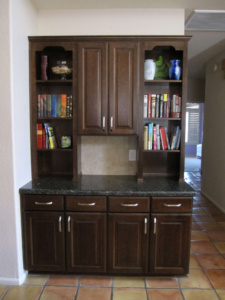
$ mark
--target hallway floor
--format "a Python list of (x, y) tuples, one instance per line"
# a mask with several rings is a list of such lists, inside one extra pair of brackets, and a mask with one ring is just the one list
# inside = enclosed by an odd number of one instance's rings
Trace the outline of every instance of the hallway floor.
[(225, 300), (225, 215), (210, 202), (205, 199), (200, 193), (201, 185), (201, 174), (198, 172), (185, 172), (185, 179), (197, 192), (194, 198), (193, 213), (192, 239), (191, 244), (190, 269), (189, 275), (181, 277), (120, 277), (78, 276), (56, 275), (33, 275), (29, 274), (23, 285), (19, 286), (0, 286), (0, 299), (9, 300), (116, 300), (196, 300)]

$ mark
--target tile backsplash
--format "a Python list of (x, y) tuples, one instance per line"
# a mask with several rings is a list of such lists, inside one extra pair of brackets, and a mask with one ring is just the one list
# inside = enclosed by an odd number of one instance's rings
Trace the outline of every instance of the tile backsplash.
[(137, 169), (137, 165), (136, 161), (129, 161), (129, 150), (137, 150), (137, 136), (82, 136), (80, 141), (81, 145), (80, 150), (81, 151), (80, 156), (81, 164), (80, 162), (81, 173), (84, 175), (136, 175)]

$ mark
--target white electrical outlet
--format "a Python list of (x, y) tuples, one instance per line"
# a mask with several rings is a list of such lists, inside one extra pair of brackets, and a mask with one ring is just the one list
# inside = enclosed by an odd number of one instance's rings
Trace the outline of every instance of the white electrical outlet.
[(129, 161), (136, 161), (136, 150), (129, 150)]

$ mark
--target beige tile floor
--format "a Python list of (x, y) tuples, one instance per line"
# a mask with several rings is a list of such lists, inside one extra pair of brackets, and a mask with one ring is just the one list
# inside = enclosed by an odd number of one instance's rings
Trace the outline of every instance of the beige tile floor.
[(0, 299), (9, 300), (115, 300), (196, 300), (212, 300), (216, 299), (225, 300), (225, 215), (210, 202), (202, 196), (200, 192), (201, 186), (201, 177), (199, 172), (190, 172), (185, 174), (185, 179), (196, 191), (194, 201), (192, 235), (190, 261), (190, 271), (188, 276), (178, 277), (117, 277), (52, 275), (29, 274), (23, 285), (19, 286), (0, 286)]

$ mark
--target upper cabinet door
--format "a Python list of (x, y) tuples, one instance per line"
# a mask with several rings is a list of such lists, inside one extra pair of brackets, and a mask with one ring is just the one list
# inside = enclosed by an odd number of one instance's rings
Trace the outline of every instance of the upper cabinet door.
[(107, 123), (106, 121), (108, 108), (107, 93), (107, 51), (107, 43), (101, 42), (85, 42), (83, 43), (79, 43), (78, 48), (78, 112), (79, 110), (78, 119), (78, 130), (79, 134), (90, 134), (94, 135), (105, 134), (107, 133)]
[(109, 134), (128, 135), (136, 133), (137, 121), (137, 109), (136, 105), (137, 101), (137, 93), (138, 71), (138, 43), (130, 42), (116, 42), (110, 43), (109, 50), (109, 128), (110, 126)]

